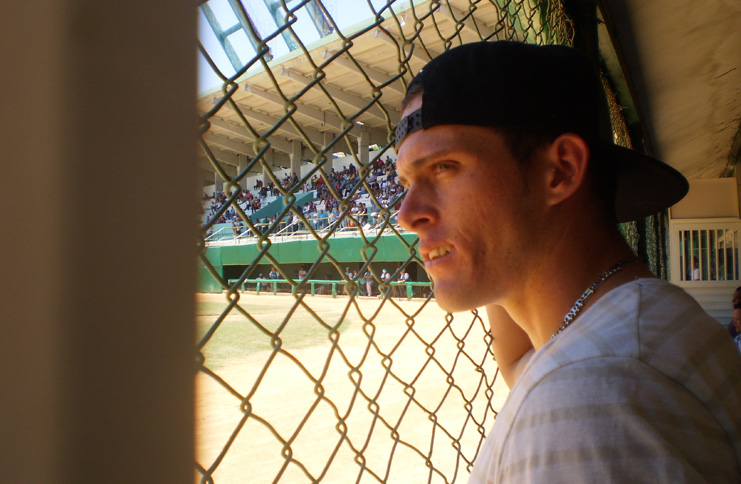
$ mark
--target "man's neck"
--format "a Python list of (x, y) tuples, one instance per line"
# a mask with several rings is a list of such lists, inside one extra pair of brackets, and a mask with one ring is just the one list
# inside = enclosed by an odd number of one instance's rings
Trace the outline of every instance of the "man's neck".
[[(588, 287), (612, 266), (619, 261), (630, 257), (634, 254), (617, 230), (612, 229), (587, 237), (581, 236), (568, 238), (564, 236), (553, 242), (548, 253), (534, 268), (527, 280), (524, 290), (501, 304), (518, 325), (527, 333), (536, 349), (546, 343), (563, 323), (564, 317), (572, 308), (577, 300)], [(655, 277), (643, 262), (634, 262), (629, 264), (603, 282), (586, 302), (581, 312), (586, 310), (610, 290), (638, 278), (645, 277)]]

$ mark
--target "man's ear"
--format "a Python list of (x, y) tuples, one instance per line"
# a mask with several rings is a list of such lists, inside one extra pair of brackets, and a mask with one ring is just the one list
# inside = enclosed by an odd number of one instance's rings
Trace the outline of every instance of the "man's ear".
[(564, 133), (556, 138), (553, 142), (545, 151), (543, 160), (546, 165), (547, 202), (550, 206), (555, 206), (574, 195), (584, 182), (590, 158), (590, 150), (585, 140), (578, 135), (571, 133)]

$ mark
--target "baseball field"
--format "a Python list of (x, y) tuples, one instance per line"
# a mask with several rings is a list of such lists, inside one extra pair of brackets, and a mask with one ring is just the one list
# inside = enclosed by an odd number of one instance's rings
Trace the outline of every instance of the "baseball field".
[(484, 321), (467, 312), (448, 317), (432, 300), (384, 300), (368, 297), (294, 297), (289, 294), (241, 294), (229, 312), (226, 294), (198, 294), (198, 340), (208, 339), (201, 349), (205, 370), (196, 373), (196, 460), (208, 473), (196, 472), (195, 482), (292, 484), (316, 482), (331, 484), (383, 482), (392, 483), (467, 482), (467, 465), (473, 460), (483, 433), (488, 430), (508, 391), (501, 378), (496, 378), (496, 365), (486, 348)]

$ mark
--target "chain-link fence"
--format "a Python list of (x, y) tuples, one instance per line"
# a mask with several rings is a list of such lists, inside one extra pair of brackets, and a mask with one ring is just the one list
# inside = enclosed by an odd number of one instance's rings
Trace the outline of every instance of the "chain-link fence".
[[(416, 236), (402, 232), (394, 215), (404, 191), (397, 184), (389, 135), (400, 117), (399, 107), (407, 84), (429, 59), (454, 46), (480, 40), (512, 39), (535, 43), (571, 43), (574, 27), (559, 0), (449, 0), (445, 1), (343, 0), (210, 0), (200, 4), (202, 77), (205, 93), (199, 97), (201, 161), (204, 189), (200, 259), (202, 292), (223, 292), (214, 299), (203, 296), (199, 308), (197, 482), (464, 482), (506, 392), (489, 349), (487, 323), (477, 314), (446, 315), (437, 309), (415, 247)], [(660, 247), (664, 225), (653, 220), (625, 226), (625, 233), (635, 246), (648, 235)], [(613, 118), (624, 125), (613, 98)]]

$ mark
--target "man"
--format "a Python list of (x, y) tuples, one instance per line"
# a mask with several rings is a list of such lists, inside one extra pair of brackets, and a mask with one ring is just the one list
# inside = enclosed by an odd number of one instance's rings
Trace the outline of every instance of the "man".
[(351, 270), (350, 267), (346, 267), (345, 271), (345, 275), (347, 280), (345, 283), (344, 292), (347, 295), (353, 295), (359, 292), (359, 286), (357, 282), (353, 280), (356, 276), (356, 272)]
[(409, 274), (402, 268), (398, 277), (397, 295), (401, 299), (407, 298), (407, 283), (409, 280)]
[(741, 360), (723, 327), (711, 318), (682, 290), (656, 278), (633, 253), (618, 231), (615, 223), (639, 219), (670, 207), (685, 195), (689, 185), (679, 173), (659, 161), (614, 145), (599, 75), (588, 60), (567, 46), (542, 47), (510, 42), (465, 44), (441, 55), (429, 63), (410, 84), (396, 132), (397, 169), (406, 193), (399, 215), (400, 224), (419, 235), (419, 253), (434, 284), (435, 299), (444, 310), (455, 312), (485, 306), (490, 319), (492, 345), (501, 373), (512, 390), (480, 452), (471, 476), (471, 483), (629, 483), (740, 482), (741, 432)]
[[(381, 275), (381, 279), (382, 283), (384, 283), (388, 284), (391, 278), (391, 274), (386, 270), (388, 269), (383, 268), (382, 271)], [(384, 294), (383, 289), (380, 289), (380, 286), (379, 289), (381, 293), (379, 294), (379, 298), (383, 296)], [(387, 288), (386, 290), (388, 290), (388, 286), (383, 286)]]
[(700, 271), (699, 264), (697, 257), (693, 257), (692, 274), (692, 279), (693, 281), (697, 281), (701, 280), (701, 275)]
[(366, 296), (372, 296), (372, 292), (373, 278), (372, 272), (368, 269), (366, 271), (363, 276), (366, 288)]

